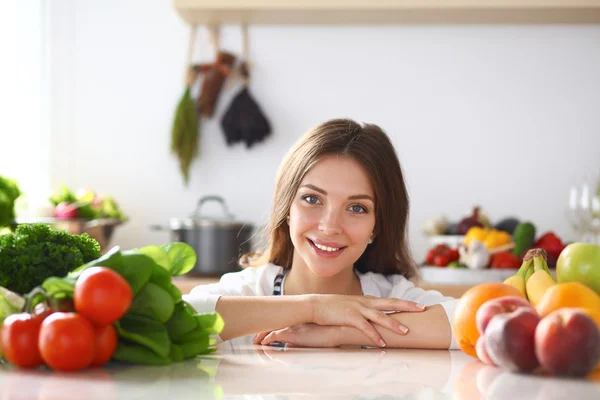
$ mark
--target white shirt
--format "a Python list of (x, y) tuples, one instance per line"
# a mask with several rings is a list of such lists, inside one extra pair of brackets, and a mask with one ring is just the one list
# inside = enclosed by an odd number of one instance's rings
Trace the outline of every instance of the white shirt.
[[(274, 282), (277, 275), (283, 272), (283, 268), (273, 264), (267, 264), (259, 267), (249, 267), (239, 272), (229, 273), (222, 276), (219, 282), (212, 284), (198, 286), (192, 289), (190, 293), (183, 296), (183, 300), (190, 304), (199, 313), (214, 313), (218, 299), (223, 295), (236, 296), (265, 296), (273, 294)], [(454, 298), (443, 296), (440, 292), (433, 290), (425, 290), (417, 287), (402, 275), (391, 275), (387, 276), (373, 272), (361, 273), (357, 272), (364, 295), (385, 298), (396, 298), (411, 301), (428, 306), (436, 304), (440, 304), (445, 311), (451, 327), (455, 308), (458, 300)], [(450, 349), (459, 349), (452, 331), (452, 340)]]

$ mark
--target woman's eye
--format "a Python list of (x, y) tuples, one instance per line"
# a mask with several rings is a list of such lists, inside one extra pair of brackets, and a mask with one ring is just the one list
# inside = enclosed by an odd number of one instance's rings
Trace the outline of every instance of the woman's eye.
[(365, 213), (367, 212), (366, 208), (360, 205), (353, 205), (349, 208), (351, 212), (358, 213)]
[(317, 204), (320, 202), (318, 198), (316, 196), (308, 195), (306, 196), (304, 196), (303, 199), (304, 200), (308, 203), (311, 204)]

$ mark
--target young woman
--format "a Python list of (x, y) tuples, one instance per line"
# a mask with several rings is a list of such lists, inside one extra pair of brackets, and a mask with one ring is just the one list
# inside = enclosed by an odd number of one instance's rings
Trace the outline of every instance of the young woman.
[(271, 218), (267, 227), (269, 240), (266, 252), (245, 258), (243, 271), (224, 275), (218, 283), (196, 287), (184, 298), (199, 312), (218, 312), (226, 323), (220, 337), (221, 341), (257, 333), (254, 343), (267, 344), (281, 342), (310, 347), (353, 345), (448, 349), (457, 348), (450, 325), (457, 299), (442, 296), (439, 292), (417, 288), (409, 279), (417, 275), (417, 268), (409, 253), (407, 234), (409, 202), (402, 172), (395, 150), (387, 135), (376, 125), (362, 124), (346, 119), (336, 119), (322, 123), (306, 133), (286, 155), (277, 174)]

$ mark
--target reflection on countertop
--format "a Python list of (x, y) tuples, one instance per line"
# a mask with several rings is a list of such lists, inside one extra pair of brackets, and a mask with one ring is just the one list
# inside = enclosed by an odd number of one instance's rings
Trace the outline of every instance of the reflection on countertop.
[(57, 373), (46, 369), (30, 370), (18, 370), (7, 364), (0, 365), (0, 399), (158, 399), (162, 398), (177, 399), (293, 399), (306, 397), (336, 399), (447, 399), (460, 400), (483, 399), (562, 399), (567, 398), (600, 399), (600, 371), (584, 380), (566, 379), (514, 374), (483, 364), (459, 351), (443, 351), (361, 348), (310, 349), (305, 348), (253, 346), (249, 336), (223, 343), (215, 354), (166, 366), (135, 366), (114, 363), (99, 369), (91, 369), (76, 373)]

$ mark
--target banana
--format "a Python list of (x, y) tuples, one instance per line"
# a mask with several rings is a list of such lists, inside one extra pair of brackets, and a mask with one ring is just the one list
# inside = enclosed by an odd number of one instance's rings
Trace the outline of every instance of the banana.
[(525, 258), (533, 258), (533, 273), (526, 281), (526, 287), (527, 297), (535, 308), (545, 293), (547, 289), (556, 284), (556, 281), (550, 272), (547, 265), (547, 254), (545, 250), (541, 249), (532, 249), (526, 254)]
[(506, 279), (503, 283), (507, 284), (514, 287), (520, 291), (523, 297), (527, 298), (526, 285), (526, 275), (529, 270), (532, 269), (533, 261), (532, 259), (528, 259), (523, 261), (522, 265), (516, 274), (513, 275)]

